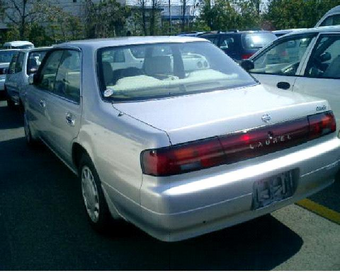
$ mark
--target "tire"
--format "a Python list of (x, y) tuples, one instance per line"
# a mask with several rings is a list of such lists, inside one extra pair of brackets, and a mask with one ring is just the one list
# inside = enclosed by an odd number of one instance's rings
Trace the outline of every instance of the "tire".
[(7, 98), (7, 104), (8, 108), (13, 109), (15, 108), (15, 103), (9, 98)]
[(106, 231), (111, 219), (111, 216), (104, 195), (99, 177), (97, 172), (90, 158), (87, 154), (83, 154), (79, 166), (79, 177), (83, 202), (88, 219), (91, 226), (97, 231), (101, 233), (106, 232)]
[(31, 130), (30, 128), (29, 121), (28, 121), (26, 113), (24, 113), (24, 128), (26, 143), (29, 147), (35, 147), (37, 145), (38, 141), (34, 138), (32, 136)]

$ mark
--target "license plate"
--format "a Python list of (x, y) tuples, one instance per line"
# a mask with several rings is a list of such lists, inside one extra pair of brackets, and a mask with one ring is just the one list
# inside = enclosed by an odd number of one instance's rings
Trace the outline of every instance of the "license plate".
[(280, 201), (289, 197), (293, 195), (295, 189), (293, 177), (293, 171), (289, 171), (279, 175), (266, 179), (254, 182), (253, 199), (253, 209), (259, 209)]

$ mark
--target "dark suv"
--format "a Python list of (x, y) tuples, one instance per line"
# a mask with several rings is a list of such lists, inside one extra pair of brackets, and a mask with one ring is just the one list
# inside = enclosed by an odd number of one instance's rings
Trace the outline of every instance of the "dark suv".
[(250, 57), (255, 53), (261, 48), (277, 38), (272, 32), (266, 31), (233, 31), (231, 32), (220, 32), (203, 34), (198, 36), (209, 40), (221, 49), (228, 55), (236, 61), (239, 62)]

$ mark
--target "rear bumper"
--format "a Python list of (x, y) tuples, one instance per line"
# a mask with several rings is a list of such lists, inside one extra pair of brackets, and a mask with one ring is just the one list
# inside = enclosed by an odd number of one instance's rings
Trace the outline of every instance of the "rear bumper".
[[(164, 241), (177, 241), (193, 237), (240, 223), (268, 213), (304, 198), (328, 186), (334, 181), (334, 177), (339, 168), (340, 162), (340, 141), (332, 136), (328, 136), (328, 141), (313, 141), (304, 145), (233, 165), (223, 166), (176, 176), (159, 178), (148, 176), (143, 176), (143, 184), (141, 188), (141, 218), (134, 223), (153, 236)], [(253, 198), (254, 182), (277, 175), (287, 171), (293, 171), (296, 188), (294, 193), (291, 197), (256, 210), (253, 209)]]

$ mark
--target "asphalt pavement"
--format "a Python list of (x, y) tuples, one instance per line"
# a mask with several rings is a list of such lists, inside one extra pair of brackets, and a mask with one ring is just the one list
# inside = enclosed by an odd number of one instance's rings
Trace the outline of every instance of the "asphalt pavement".
[[(113, 224), (110, 233), (101, 235), (92, 230), (88, 223), (83, 209), (79, 183), (76, 177), (49, 149), (42, 145), (34, 149), (28, 148), (25, 143), (22, 116), (18, 110), (9, 110), (3, 100), (0, 104), (0, 270), (340, 270), (340, 225), (327, 219), (327, 212), (317, 214), (313, 211), (297, 205), (291, 205), (264, 217), (220, 231), (185, 241), (173, 243), (167, 243), (156, 240), (129, 223)], [(323, 211), (332, 211), (337, 215), (340, 210), (339, 195), (340, 191), (339, 180), (334, 185), (308, 200), (313, 203), (317, 203)]]

